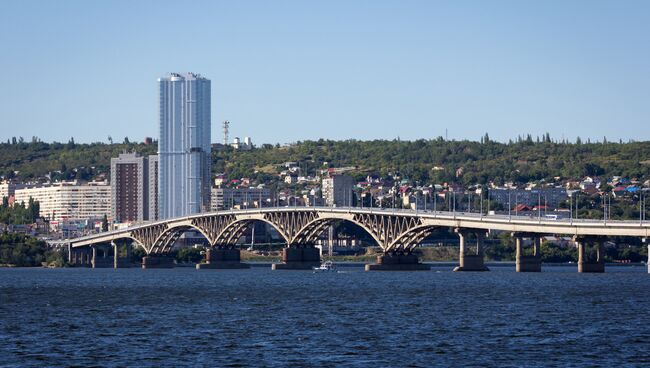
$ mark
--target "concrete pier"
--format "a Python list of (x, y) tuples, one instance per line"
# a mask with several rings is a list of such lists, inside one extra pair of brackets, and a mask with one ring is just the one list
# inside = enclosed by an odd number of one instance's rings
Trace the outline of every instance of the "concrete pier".
[(648, 238), (642, 238), (642, 242), (645, 244), (647, 244), (648, 250), (648, 259), (646, 263), (647, 267), (647, 271), (650, 275), (650, 243)]
[(174, 260), (171, 256), (157, 255), (149, 255), (142, 258), (142, 268), (145, 269), (168, 268), (174, 268), (175, 266)]
[(132, 244), (126, 244), (126, 253), (125, 257), (120, 257), (118, 245), (113, 242), (111, 244), (113, 247), (113, 268), (117, 269), (118, 268), (131, 268), (131, 262)]
[(420, 263), (417, 255), (410, 253), (385, 253), (385, 254), (377, 256), (377, 263), (373, 264), (365, 264), (365, 271), (429, 271), (432, 266)]
[(483, 230), (478, 230), (474, 232), (476, 237), (476, 254), (467, 254), (466, 243), (467, 237), (473, 232), (461, 229), (456, 229), (455, 231), (459, 237), (460, 243), (459, 262), (459, 266), (455, 267), (453, 271), (457, 272), (460, 271), (490, 271), (484, 264), (484, 257), (483, 244), (485, 233)]
[(74, 248), (70, 247), (69, 260), (69, 265), (76, 267), (92, 267), (92, 260), (91, 251), (90, 247)]
[(231, 249), (219, 247), (205, 249), (205, 262), (196, 265), (196, 269), (246, 269), (250, 268), (250, 265), (241, 262), (240, 253), (240, 249)]
[(523, 236), (520, 234), (512, 234), (515, 239), (516, 247), (516, 272), (541, 272), (541, 265), (542, 263), (541, 258), (540, 245), (541, 239), (536, 236), (532, 236), (533, 240), (533, 255), (524, 255), (522, 246)]
[(109, 250), (110, 246), (102, 244), (103, 245), (97, 245), (91, 246), (91, 264), (92, 268), (113, 268), (115, 262), (113, 254), (109, 256)]
[(321, 262), (319, 249), (318, 249), (313, 246), (291, 246), (283, 249), (282, 256), (282, 263), (277, 263), (272, 265), (272, 270), (310, 270), (314, 267), (320, 266)]
[[(578, 246), (578, 273), (604, 273), (605, 269), (604, 260), (604, 238), (590, 237), (588, 238), (574, 238)], [(597, 256), (596, 260), (589, 260), (585, 253), (587, 244), (589, 241), (595, 242), (597, 247)]]

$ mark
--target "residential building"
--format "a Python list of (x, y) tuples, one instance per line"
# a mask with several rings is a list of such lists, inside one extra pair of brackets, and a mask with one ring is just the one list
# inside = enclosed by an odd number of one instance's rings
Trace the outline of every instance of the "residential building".
[(254, 149), (253, 148), (253, 146), (252, 141), (250, 137), (245, 137), (243, 142), (241, 141), (239, 137), (235, 137), (232, 144), (231, 145), (234, 149), (238, 150), (242, 150), (246, 151)]
[(69, 220), (77, 220), (100, 219), (106, 216), (110, 218), (111, 214), (111, 187), (107, 181), (99, 182), (90, 182), (86, 184), (80, 184), (76, 181), (71, 182), (64, 182), (20, 189), (16, 189), (15, 194), (16, 203), (28, 203), (30, 197), (39, 202), (40, 208), (40, 215), (46, 219), (58, 221)]
[(150, 221), (155, 221), (159, 219), (159, 186), (158, 182), (159, 178), (159, 156), (155, 155), (149, 155), (148, 159), (148, 219)]
[(183, 216), (209, 210), (210, 206), (210, 183), (211, 147), (210, 143), (211, 125), (211, 85), (209, 80), (197, 74), (191, 73), (183, 74), (173, 73), (168, 76), (158, 79), (160, 94), (160, 134), (158, 146), (159, 166), (159, 218), (164, 219)]
[(498, 188), (492, 188), (488, 190), (488, 195), (490, 200), (500, 204), (506, 208), (510, 205), (513, 209), (519, 204), (530, 206), (536, 206), (541, 205), (550, 208), (558, 208), (560, 204), (568, 200), (569, 196), (565, 188), (545, 188), (526, 190), (520, 189)]
[(149, 172), (146, 158), (133, 153), (124, 153), (115, 158), (111, 158), (111, 217), (115, 223), (120, 223), (141, 222), (149, 219), (149, 187), (148, 182), (149, 176)]
[(353, 205), (353, 188), (355, 184), (354, 180), (352, 177), (345, 175), (332, 175), (322, 180), (322, 192), (325, 203), (326, 206), (339, 207), (347, 207)]
[(6, 197), (7, 198), (14, 196), (15, 192), (16, 189), (20, 189), (25, 188), (25, 184), (9, 182), (2, 182), (4, 183), (0, 183), (0, 200)]
[(266, 188), (212, 188), (211, 210), (214, 211), (233, 208), (256, 208), (271, 206), (271, 199), (270, 190)]

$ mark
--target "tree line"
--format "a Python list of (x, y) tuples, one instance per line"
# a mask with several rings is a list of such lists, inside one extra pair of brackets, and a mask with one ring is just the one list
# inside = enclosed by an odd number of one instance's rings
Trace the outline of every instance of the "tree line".
[[(321, 170), (330, 167), (357, 167), (351, 173), (358, 181), (369, 175), (384, 177), (395, 175), (409, 179), (414, 183), (437, 183), (484, 184), (491, 181), (501, 184), (506, 182), (525, 183), (531, 181), (554, 181), (555, 177), (568, 178), (581, 178), (585, 176), (620, 176), (642, 180), (650, 180), (650, 142), (610, 142), (605, 139), (598, 143), (579, 140), (573, 143), (553, 141), (547, 134), (535, 139), (530, 135), (505, 143), (493, 141), (486, 135), (479, 141), (450, 141), (442, 138), (405, 141), (397, 139), (364, 141), (354, 140), (335, 141), (331, 140), (304, 141), (285, 146), (265, 144), (251, 151), (241, 151), (226, 147), (212, 152), (212, 173), (223, 173), (229, 178), (249, 177), (259, 182), (271, 182), (277, 180), (278, 166), (287, 161), (297, 162), (303, 174), (315, 175)], [(99, 176), (108, 177), (110, 170), (110, 159), (125, 151), (148, 155), (156, 153), (157, 146), (128, 142), (109, 144), (102, 143), (80, 144), (71, 139), (68, 143), (45, 143), (35, 138), (31, 141), (17, 140), (0, 143), (0, 175), (5, 179), (33, 180), (42, 177), (48, 177), (52, 180), (91, 180)]]

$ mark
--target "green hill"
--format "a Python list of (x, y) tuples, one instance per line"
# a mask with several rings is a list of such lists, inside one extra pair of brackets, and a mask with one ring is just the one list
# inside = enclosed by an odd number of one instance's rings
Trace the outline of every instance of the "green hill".
[[(442, 139), (409, 141), (390, 140), (358, 141), (354, 140), (340, 141), (323, 140), (299, 142), (291, 146), (265, 145), (251, 151), (237, 151), (229, 148), (213, 151), (213, 173), (225, 173), (228, 178), (248, 177), (263, 182), (275, 181), (282, 163), (289, 161), (298, 162), (303, 174), (314, 175), (320, 170), (330, 167), (357, 167), (350, 173), (359, 180), (370, 174), (380, 176), (398, 172), (403, 177), (422, 183), (441, 182), (457, 182), (465, 184), (484, 183), (492, 179), (498, 183), (512, 181), (521, 183), (538, 180), (554, 181), (554, 177), (581, 178), (588, 175), (610, 177), (615, 175), (642, 180), (650, 180), (650, 142), (612, 143), (556, 143), (546, 137), (538, 143), (529, 136), (516, 142), (502, 143), (490, 141), (487, 137), (480, 142), (466, 141), (446, 141)], [(0, 173), (3, 177), (30, 180), (50, 174), (53, 180), (90, 179), (103, 175), (107, 177), (110, 170), (110, 159), (125, 151), (134, 151), (144, 155), (155, 154), (157, 146), (131, 143), (123, 144), (77, 144), (72, 141), (65, 143), (46, 143), (36, 140), (32, 142), (9, 142), (0, 144)]]

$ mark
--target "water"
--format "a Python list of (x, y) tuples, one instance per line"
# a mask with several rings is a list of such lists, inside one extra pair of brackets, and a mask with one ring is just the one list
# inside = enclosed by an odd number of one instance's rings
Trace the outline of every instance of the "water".
[(363, 272), (361, 268), (343, 268), (345, 273), (315, 273), (299, 271), (270, 271), (268, 267), (226, 271), (179, 268), (170, 270), (112, 269), (0, 269), (0, 366), (286, 366), (349, 367), (512, 366), (648, 366), (650, 362), (650, 277), (643, 267), (608, 267), (606, 274), (577, 274), (574, 267), (546, 267), (542, 274), (516, 274), (512, 266), (495, 268), (489, 273), (452, 273), (446, 265), (429, 272)]

